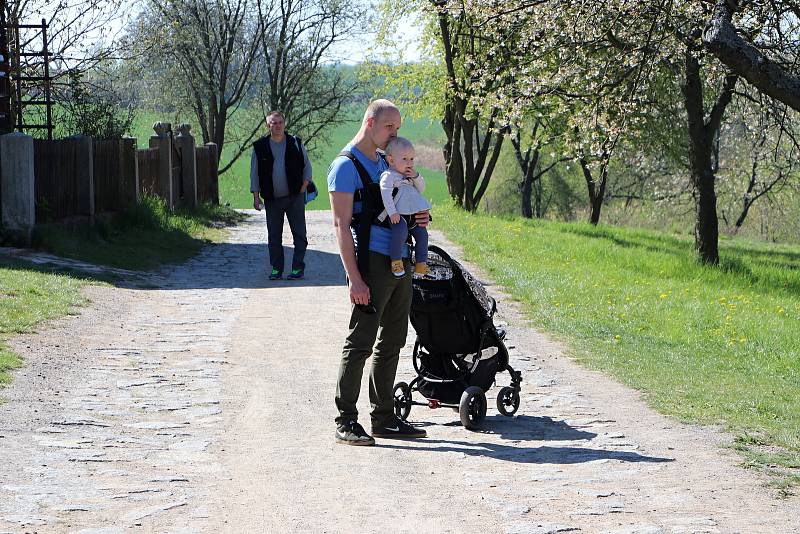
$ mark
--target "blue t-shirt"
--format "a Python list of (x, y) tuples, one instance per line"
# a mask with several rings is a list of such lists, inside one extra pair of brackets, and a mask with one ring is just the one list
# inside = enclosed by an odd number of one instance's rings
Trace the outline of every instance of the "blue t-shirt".
[[(339, 156), (333, 160), (329, 168), (327, 179), (328, 183), (328, 191), (333, 192), (355, 193), (356, 189), (362, 189), (362, 183), (354, 163), (344, 156)], [(376, 154), (377, 161), (372, 160), (354, 146), (347, 144), (343, 150), (351, 152), (365, 168), (373, 181), (379, 183), (381, 173), (388, 169), (386, 162)], [(382, 226), (371, 225), (369, 250), (388, 256), (391, 238), (391, 230)], [(360, 213), (362, 208), (360, 201), (354, 201), (353, 214)], [(410, 252), (407, 245), (404, 250), (404, 257), (410, 257)], [(354, 240), (357, 245), (357, 239), (353, 231)]]

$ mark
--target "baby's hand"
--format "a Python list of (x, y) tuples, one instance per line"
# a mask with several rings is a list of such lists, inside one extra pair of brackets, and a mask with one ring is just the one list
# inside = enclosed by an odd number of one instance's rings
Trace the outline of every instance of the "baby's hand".
[(400, 214), (396, 213), (391, 215), (390, 216), (390, 220), (392, 224), (398, 224), (400, 221)]
[(411, 179), (413, 179), (419, 176), (419, 173), (415, 170), (413, 166), (410, 166), (406, 169), (405, 174), (406, 178)]

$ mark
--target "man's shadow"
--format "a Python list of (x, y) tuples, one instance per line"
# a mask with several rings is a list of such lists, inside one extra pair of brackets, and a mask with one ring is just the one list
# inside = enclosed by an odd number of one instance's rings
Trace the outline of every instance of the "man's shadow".
[[(485, 432), (472, 432), (464, 429), (465, 436), (475, 436), (477, 441), (457, 441), (426, 438), (414, 441), (415, 446), (406, 445), (399, 441), (395, 442), (379, 441), (378, 446), (400, 449), (442, 452), (458, 452), (470, 456), (486, 457), (519, 463), (548, 464), (574, 464), (606, 459), (630, 462), (660, 463), (675, 461), (671, 458), (647, 456), (631, 451), (622, 451), (573, 446), (545, 446), (533, 447), (478, 441), (480, 437), (491, 432), (505, 440), (518, 441), (565, 441), (592, 440), (597, 434), (573, 428), (564, 422), (547, 417), (523, 416), (511, 419), (503, 416), (489, 417), (485, 419), (483, 425)], [(452, 425), (461, 425), (455, 421)]]

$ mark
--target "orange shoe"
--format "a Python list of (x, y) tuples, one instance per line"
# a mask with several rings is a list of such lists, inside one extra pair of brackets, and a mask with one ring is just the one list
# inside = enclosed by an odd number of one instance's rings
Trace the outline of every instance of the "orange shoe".
[(416, 275), (423, 276), (427, 275), (430, 271), (427, 265), (427, 263), (421, 262), (415, 264), (414, 270), (414, 274)]
[(405, 276), (406, 272), (405, 271), (405, 267), (402, 260), (391, 260), (391, 271), (395, 278), (401, 278)]

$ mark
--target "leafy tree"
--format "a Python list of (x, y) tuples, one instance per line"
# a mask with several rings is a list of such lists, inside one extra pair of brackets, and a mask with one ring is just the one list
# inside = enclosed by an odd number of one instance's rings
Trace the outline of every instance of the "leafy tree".
[(326, 0), (319, 2), (308, 0), (150, 0), (145, 10), (130, 31), (130, 38), (139, 48), (143, 72), (152, 72), (160, 87), (179, 86), (172, 90), (177, 105), (191, 110), (199, 123), (203, 141), (216, 143), (221, 151), (230, 140), (234, 145), (232, 155), (219, 171), (225, 173), (249, 147), (252, 141), (264, 128), (266, 112), (278, 109), (286, 114), (288, 127), (313, 146), (313, 139), (322, 133), (324, 127), (340, 119), (342, 106), (354, 91), (353, 79), (326, 63), (334, 58), (333, 46), (353, 33), (364, 22), (365, 10), (357, 0)]
[(58, 109), (56, 123), (59, 131), (63, 136), (84, 135), (99, 139), (118, 139), (129, 133), (135, 114), (131, 105), (126, 105), (121, 97), (106, 80), (89, 80), (83, 75), (74, 72), (69, 75), (69, 82), (65, 90), (61, 91), (57, 99), (60, 105)]

